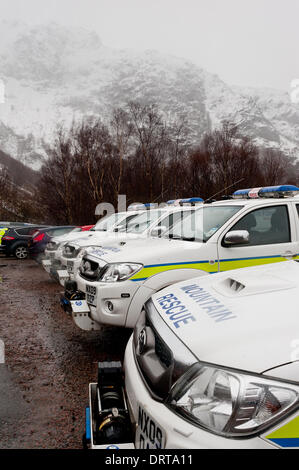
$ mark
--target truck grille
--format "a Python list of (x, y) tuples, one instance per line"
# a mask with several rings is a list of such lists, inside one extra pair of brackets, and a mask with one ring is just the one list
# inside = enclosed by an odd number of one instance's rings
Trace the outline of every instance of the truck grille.
[(58, 249), (59, 243), (58, 243), (51, 241), (49, 242), (48, 242), (47, 246), (47, 250), (50, 251), (56, 251)]
[(97, 281), (100, 275), (101, 271), (105, 268), (106, 264), (103, 260), (98, 260), (96, 261), (93, 257), (89, 255), (90, 256), (84, 256), (81, 263), (80, 268), (80, 276), (84, 279), (90, 281)]
[(63, 256), (67, 258), (71, 258), (75, 257), (75, 252), (77, 251), (75, 246), (70, 245), (66, 245), (63, 250)]
[(167, 325), (157, 311), (152, 301), (148, 300), (134, 330), (133, 345), (135, 359), (140, 373), (149, 391), (153, 398), (159, 401), (165, 400), (169, 393), (173, 385), (197, 360), (185, 345), (179, 339)]
[(172, 356), (171, 352), (164, 342), (161, 339), (157, 333), (153, 330), (154, 335), (155, 339), (155, 352), (161, 363), (167, 368), (171, 366), (172, 362)]

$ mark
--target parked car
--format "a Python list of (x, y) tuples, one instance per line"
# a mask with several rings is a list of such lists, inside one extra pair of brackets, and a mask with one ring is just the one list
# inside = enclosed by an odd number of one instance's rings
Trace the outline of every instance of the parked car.
[(6, 229), (1, 239), (0, 252), (8, 256), (12, 255), (19, 259), (24, 259), (28, 257), (28, 241), (37, 230), (46, 226), (36, 225), (30, 225), (26, 226), (12, 227)]
[(54, 237), (66, 234), (70, 232), (77, 227), (72, 225), (73, 226), (52, 226), (38, 230), (37, 229), (32, 236), (28, 241), (28, 246), (29, 254), (30, 258), (36, 260), (39, 264), (43, 258), (43, 254), (46, 247), (51, 238)]

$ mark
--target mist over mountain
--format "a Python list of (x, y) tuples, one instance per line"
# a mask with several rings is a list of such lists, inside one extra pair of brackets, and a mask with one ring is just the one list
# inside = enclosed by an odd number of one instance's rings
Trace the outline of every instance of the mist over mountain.
[(194, 144), (199, 141), (205, 131), (216, 127), (225, 119), (236, 122), (244, 133), (253, 137), (258, 145), (280, 149), (299, 158), (299, 104), (292, 103), (288, 93), (275, 90), (241, 88), (224, 83), (217, 75), (213, 75), (187, 60), (150, 50), (140, 51), (110, 49), (103, 44), (97, 34), (78, 28), (66, 28), (53, 23), (46, 26), (29, 27), (21, 23), (1, 22), (0, 27), (0, 77), (5, 83), (5, 102), (0, 104), (0, 149), (36, 171), (46, 157), (45, 144), (52, 141), (58, 122), (70, 126), (73, 121), (89, 115), (98, 115), (108, 120), (113, 107), (123, 106), (131, 100), (157, 104), (169, 120), (178, 115), (185, 115), (188, 120), (190, 141)]

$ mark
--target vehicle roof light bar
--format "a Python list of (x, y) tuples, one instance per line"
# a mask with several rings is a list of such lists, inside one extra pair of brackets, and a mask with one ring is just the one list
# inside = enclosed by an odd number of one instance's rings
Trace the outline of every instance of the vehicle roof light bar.
[(191, 197), (193, 198), (175, 199), (167, 201), (167, 205), (179, 206), (186, 205), (190, 205), (192, 206), (204, 202), (202, 198), (198, 197)]
[(180, 205), (189, 205), (194, 206), (194, 205), (203, 203), (205, 201), (202, 198), (198, 197), (193, 197), (191, 198), (181, 199), (180, 201)]
[(242, 199), (267, 198), (273, 198), (292, 197), (299, 193), (299, 188), (293, 185), (278, 185), (274, 186), (255, 188), (238, 190), (233, 193), (232, 197), (235, 199)]
[(153, 203), (146, 203), (142, 204), (133, 204), (129, 205), (127, 210), (130, 211), (148, 210), (153, 209), (157, 207), (157, 204)]
[(170, 205), (179, 206), (180, 204), (181, 199), (172, 199), (174, 200), (169, 200), (165, 203), (168, 205)]

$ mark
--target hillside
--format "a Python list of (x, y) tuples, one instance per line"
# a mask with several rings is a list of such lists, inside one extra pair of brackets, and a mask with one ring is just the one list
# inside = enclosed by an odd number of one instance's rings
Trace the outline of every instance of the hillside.
[(7, 168), (9, 175), (14, 183), (19, 187), (23, 186), (27, 187), (35, 185), (38, 180), (38, 173), (33, 170), (27, 166), (5, 153), (0, 150), (0, 168)]
[(2, 23), (0, 29), (0, 54), (1, 68), (0, 75), (5, 85), (5, 103), (0, 104), (0, 149), (33, 169), (39, 169), (45, 156), (44, 145), (52, 140), (57, 124), (63, 122), (66, 126), (85, 115), (99, 115), (108, 120), (112, 108), (125, 105), (129, 100), (137, 100), (148, 103), (157, 103), (169, 121), (179, 113), (188, 117), (191, 142), (196, 144), (204, 132), (219, 125), (224, 119), (235, 120), (246, 134), (253, 136), (258, 144), (269, 147), (279, 148), (299, 158), (299, 105), (291, 103), (289, 94), (273, 90), (244, 89), (226, 84), (216, 75), (211, 74), (187, 60), (148, 50), (143, 52), (111, 49), (103, 45), (99, 37), (94, 33), (79, 29), (67, 29), (55, 24), (39, 27), (29, 27), (23, 24)]

